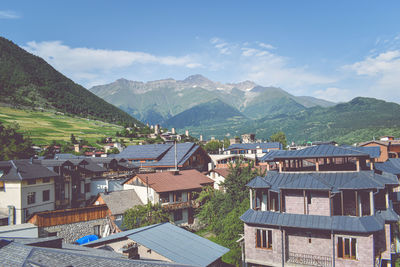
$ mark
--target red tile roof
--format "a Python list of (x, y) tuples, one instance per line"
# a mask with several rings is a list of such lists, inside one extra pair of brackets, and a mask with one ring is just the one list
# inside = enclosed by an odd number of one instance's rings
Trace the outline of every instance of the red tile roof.
[(211, 184), (211, 186), (214, 181), (204, 175), (196, 170), (183, 170), (178, 173), (175, 176), (174, 172), (164, 172), (141, 174), (136, 174), (145, 184), (148, 179), (149, 186), (157, 192), (168, 192), (173, 191), (195, 189), (199, 189), (206, 185)]

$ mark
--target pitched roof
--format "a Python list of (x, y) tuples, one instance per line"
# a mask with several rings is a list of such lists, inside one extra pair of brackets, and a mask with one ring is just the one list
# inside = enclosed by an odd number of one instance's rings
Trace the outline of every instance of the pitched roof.
[(400, 175), (400, 159), (398, 158), (391, 158), (386, 161), (387, 162), (379, 163), (375, 163), (375, 169), (376, 169), (383, 172), (390, 173), (396, 175)]
[(333, 145), (325, 144), (327, 145), (321, 145), (308, 147), (300, 150), (290, 150), (280, 154), (274, 156), (275, 159), (296, 158), (305, 158), (326, 157), (337, 157), (360, 156), (369, 156), (369, 154), (365, 152), (360, 152), (355, 150)]
[(29, 267), (44, 266), (70, 266), (79, 267), (90, 266), (109, 267), (107, 266), (122, 267), (134, 266), (143, 267), (168, 266), (177, 266), (176, 262), (173, 264), (165, 262), (157, 261), (132, 260), (122, 258), (123, 255), (100, 249), (82, 248), (83, 247), (72, 248), (73, 245), (69, 245), (64, 248), (54, 248), (26, 245), (22, 242), (14, 240), (0, 239), (0, 258), (1, 266), (11, 266), (15, 267), (20, 266)]
[(157, 192), (167, 192), (181, 190), (199, 189), (208, 184), (212, 184), (214, 181), (203, 174), (196, 170), (183, 170), (176, 174), (173, 172), (161, 172), (141, 174), (136, 174), (145, 184), (147, 180), (149, 185), (149, 186)]
[(269, 171), (265, 177), (256, 177), (246, 185), (251, 188), (269, 188), (273, 191), (277, 192), (281, 189), (300, 189), (323, 190), (329, 190), (333, 192), (337, 192), (341, 190), (352, 189), (381, 189), (388, 185), (398, 185), (399, 183), (396, 176), (388, 174), (384, 174), (380, 175), (373, 172), (375, 171), (345, 172), (305, 172), (301, 173), (297, 172), (285, 172), (281, 173), (274, 171)]
[(240, 218), (242, 221), (248, 224), (269, 225), (300, 228), (308, 229), (329, 230), (340, 232), (346, 232), (369, 233), (376, 232), (384, 229), (384, 221), (380, 215), (359, 217), (345, 216), (327, 216), (315, 215), (297, 214), (281, 213), (269, 211), (256, 211), (249, 208)]
[(122, 214), (127, 210), (135, 206), (139, 205), (143, 205), (143, 203), (138, 196), (133, 188), (129, 190), (126, 190), (116, 191), (105, 193), (100, 193), (101, 198), (102, 198), (107, 206), (110, 210), (113, 215)]
[(229, 174), (230, 172), (228, 168), (218, 168), (220, 169), (215, 169), (208, 171), (211, 172), (215, 172), (219, 174), (221, 176), (226, 178)]
[(169, 259), (175, 263), (186, 264), (193, 266), (206, 266), (212, 263), (230, 250), (195, 234), (169, 223), (162, 223), (126, 231), (116, 234), (85, 244), (85, 246), (89, 246), (102, 243), (102, 242), (107, 241), (117, 240), (123, 237), (128, 238), (148, 248)]
[(369, 154), (370, 158), (379, 158), (381, 154), (380, 147), (378, 146), (363, 147), (361, 146), (356, 147), (352, 146), (342, 146), (343, 148), (350, 149), (363, 153), (365, 153)]
[(159, 158), (169, 150), (173, 145), (174, 144), (151, 144), (147, 145), (132, 145), (125, 148), (118, 156), (121, 157), (127, 158), (131, 160), (149, 159), (153, 159), (154, 160)]
[(226, 150), (240, 149), (244, 149), (249, 150), (260, 148), (264, 150), (271, 149), (283, 149), (283, 147), (281, 143), (279, 142), (267, 142), (265, 143), (247, 143), (233, 144), (229, 146)]
[(9, 161), (3, 161), (0, 167), (4, 172), (0, 179), (5, 180), (17, 180), (22, 181), (20, 180), (35, 179), (40, 178), (55, 177), (59, 175), (54, 172), (43, 166), (37, 164), (33, 164), (30, 160), (11, 160)]

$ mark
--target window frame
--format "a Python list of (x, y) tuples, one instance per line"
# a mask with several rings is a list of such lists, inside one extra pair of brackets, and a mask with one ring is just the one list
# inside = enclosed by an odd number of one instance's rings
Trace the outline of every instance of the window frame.
[[(337, 258), (339, 258), (349, 260), (357, 260), (358, 252), (357, 238), (353, 237), (343, 236), (338, 236), (337, 241)], [(348, 253), (346, 253), (347, 248), (348, 249)]]
[[(42, 201), (45, 202), (50, 201), (50, 190), (43, 190), (42, 193)], [(45, 199), (45, 191), (48, 195), (47, 196), (47, 199)]]
[[(174, 221), (179, 221), (183, 220), (183, 210), (181, 209), (177, 209), (179, 210), (175, 210), (173, 213)], [(179, 214), (179, 216), (176, 215)]]
[(27, 205), (31, 205), (36, 203), (36, 192), (28, 192), (27, 195)]
[(258, 249), (272, 250), (273, 248), (273, 243), (272, 230), (270, 229), (261, 229), (257, 228), (255, 232), (255, 247)]

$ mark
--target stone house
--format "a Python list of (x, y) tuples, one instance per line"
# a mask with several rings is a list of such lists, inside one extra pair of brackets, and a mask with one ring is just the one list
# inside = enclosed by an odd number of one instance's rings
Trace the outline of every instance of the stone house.
[(397, 254), (398, 233), (396, 224), (399, 218), (393, 209), (390, 197), (394, 187), (399, 185), (397, 177), (389, 174), (378, 174), (366, 163), (371, 161), (370, 155), (362, 152), (329, 145), (322, 145), (295, 151), (287, 151), (274, 157), (274, 161), (278, 163), (277, 171), (269, 171), (265, 177), (256, 177), (247, 184), (250, 190), (250, 209), (240, 217), (244, 224), (244, 259), (248, 266), (313, 266), (374, 266), (377, 262), (383, 266), (391, 263)]
[(154, 173), (136, 174), (136, 175), (124, 183), (124, 189), (134, 189), (141, 200), (145, 205), (149, 201), (154, 204), (161, 204), (164, 209), (170, 211), (171, 219), (175, 223), (180, 225), (187, 224), (192, 224), (194, 220), (194, 210), (197, 206), (194, 200), (197, 193), (201, 191), (204, 186), (213, 186), (214, 181), (196, 170), (183, 170), (181, 171), (162, 172)]

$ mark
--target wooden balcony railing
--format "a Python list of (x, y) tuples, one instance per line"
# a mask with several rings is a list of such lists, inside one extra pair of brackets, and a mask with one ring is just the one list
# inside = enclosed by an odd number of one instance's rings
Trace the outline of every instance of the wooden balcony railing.
[(169, 210), (173, 210), (187, 208), (191, 207), (196, 208), (198, 207), (198, 204), (193, 200), (190, 201), (182, 202), (171, 203), (171, 202), (161, 204), (164, 209)]
[(312, 266), (328, 267), (332, 266), (332, 258), (328, 256), (321, 256), (308, 254), (298, 253), (289, 252), (289, 256), (287, 262), (296, 264)]

